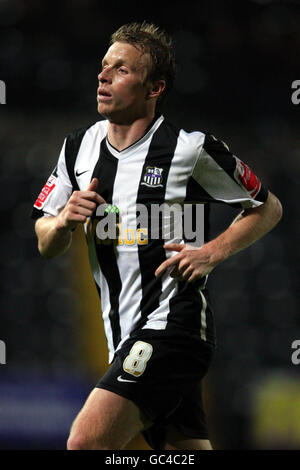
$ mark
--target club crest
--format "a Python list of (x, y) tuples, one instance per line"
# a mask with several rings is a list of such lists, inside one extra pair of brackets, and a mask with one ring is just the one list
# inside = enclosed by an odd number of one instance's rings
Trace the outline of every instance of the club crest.
[(145, 173), (143, 177), (143, 182), (140, 184), (150, 187), (163, 187), (162, 180), (162, 174), (163, 170), (162, 168), (152, 167), (146, 167), (146, 169)]

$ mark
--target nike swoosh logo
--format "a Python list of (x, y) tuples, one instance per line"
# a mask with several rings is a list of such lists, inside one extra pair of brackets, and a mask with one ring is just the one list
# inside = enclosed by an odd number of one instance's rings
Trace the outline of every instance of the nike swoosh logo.
[(130, 380), (124, 379), (123, 379), (121, 375), (119, 376), (118, 376), (117, 380), (120, 382), (130, 382), (137, 383), (137, 381)]
[(75, 174), (77, 178), (78, 177), (84, 173), (88, 172), (90, 170), (86, 170), (79, 173), (77, 169)]

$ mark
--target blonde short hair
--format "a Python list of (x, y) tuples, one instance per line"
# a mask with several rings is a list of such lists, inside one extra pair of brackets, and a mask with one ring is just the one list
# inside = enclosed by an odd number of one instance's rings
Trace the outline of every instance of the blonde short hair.
[(166, 32), (155, 25), (144, 21), (141, 24), (136, 22), (123, 25), (116, 31), (112, 35), (110, 39), (110, 46), (116, 42), (123, 42), (131, 44), (141, 49), (142, 53), (149, 53), (151, 60), (151, 64), (146, 79), (153, 82), (157, 80), (165, 80), (166, 84), (166, 88), (159, 97), (157, 103), (157, 111), (161, 108), (166, 96), (173, 86), (175, 78), (175, 58), (172, 40), (170, 36)]

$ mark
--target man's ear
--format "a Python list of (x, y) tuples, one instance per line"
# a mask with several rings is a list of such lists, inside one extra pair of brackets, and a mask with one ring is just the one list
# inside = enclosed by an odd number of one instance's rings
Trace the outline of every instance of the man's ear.
[(157, 98), (162, 94), (166, 87), (166, 83), (165, 80), (156, 80), (154, 83), (149, 86), (149, 91), (147, 97), (148, 99)]

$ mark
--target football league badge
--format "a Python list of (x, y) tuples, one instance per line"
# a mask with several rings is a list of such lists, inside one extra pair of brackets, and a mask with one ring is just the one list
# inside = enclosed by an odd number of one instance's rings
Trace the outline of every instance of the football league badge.
[(162, 168), (152, 167), (146, 167), (146, 169), (145, 173), (143, 177), (143, 182), (140, 184), (150, 187), (163, 187), (162, 180), (162, 174), (163, 170)]

